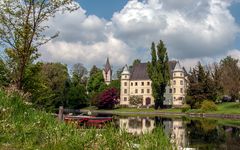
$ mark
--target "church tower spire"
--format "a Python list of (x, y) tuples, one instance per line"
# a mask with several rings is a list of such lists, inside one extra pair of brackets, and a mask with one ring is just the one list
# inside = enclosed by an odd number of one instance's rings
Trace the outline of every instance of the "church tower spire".
[(111, 66), (109, 60), (109, 58), (107, 58), (106, 63), (103, 70), (103, 74), (104, 80), (107, 85), (109, 85), (112, 79), (112, 71)]

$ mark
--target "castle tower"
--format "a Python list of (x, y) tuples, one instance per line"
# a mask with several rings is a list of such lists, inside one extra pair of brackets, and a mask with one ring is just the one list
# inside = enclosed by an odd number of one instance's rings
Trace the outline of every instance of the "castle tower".
[(128, 105), (129, 103), (130, 87), (130, 73), (127, 65), (126, 64), (121, 74), (121, 87), (120, 100), (120, 104), (123, 105)]
[(173, 106), (176, 107), (182, 106), (183, 102), (183, 101), (185, 98), (185, 76), (183, 68), (181, 67), (179, 62), (177, 62), (173, 71), (173, 81), (172, 85), (173, 101)]
[(109, 85), (112, 79), (112, 71), (111, 66), (109, 62), (109, 58), (108, 57), (105, 65), (105, 66), (103, 70), (103, 74), (104, 80), (107, 85)]

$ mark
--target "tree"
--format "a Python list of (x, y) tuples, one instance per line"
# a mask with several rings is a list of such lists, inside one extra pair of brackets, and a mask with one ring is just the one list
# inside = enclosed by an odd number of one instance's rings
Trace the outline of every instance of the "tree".
[(6, 50), (8, 57), (16, 64), (15, 69), (16, 76), (15, 74), (17, 88), (21, 90), (22, 88), (25, 71), (28, 65), (35, 59), (39, 56), (37, 48), (41, 45), (45, 44), (50, 40), (56, 37), (58, 33), (54, 35), (50, 36), (45, 35), (48, 26), (44, 25), (49, 18), (54, 17), (55, 13), (59, 11), (63, 11), (67, 10), (72, 11), (78, 8), (78, 5), (71, 0), (9, 0), (5, 0), (0, 3), (0, 43), (9, 49)]
[(204, 69), (204, 68), (200, 62), (199, 62), (196, 68), (193, 69), (193, 71), (191, 71), (188, 78), (189, 82), (189, 86), (187, 92), (188, 97), (187, 95), (186, 101), (191, 107), (192, 108), (198, 108), (200, 107), (203, 100), (208, 100), (215, 101), (217, 93), (215, 85), (213, 78), (208, 70)]
[(112, 88), (105, 90), (102, 94), (101, 93), (99, 97), (98, 108), (101, 109), (113, 109), (115, 105), (119, 103), (118, 98), (119, 100), (119, 94), (117, 90), (118, 89)]
[(221, 60), (220, 63), (221, 77), (220, 82), (223, 88), (224, 94), (227, 95), (231, 96), (232, 100), (235, 100), (239, 98), (240, 84), (240, 75), (239, 77), (240, 71), (240, 67), (238, 66), (239, 60), (237, 59), (235, 59), (229, 56), (227, 56), (227, 57)]
[(156, 53), (156, 48), (154, 42), (152, 43), (151, 50), (152, 61), (150, 62), (148, 62), (148, 66), (147, 68), (148, 74), (152, 82), (152, 86), (153, 96), (155, 100), (155, 109), (162, 108), (163, 108), (164, 94), (166, 89), (165, 89), (170, 79), (169, 67), (168, 60), (167, 50), (162, 40), (161, 39), (157, 46), (157, 51)]
[(88, 72), (86, 68), (80, 63), (76, 63), (78, 64), (74, 64), (71, 71), (72, 75), (72, 82), (75, 84), (82, 84), (86, 85), (87, 83), (86, 77)]
[(130, 104), (136, 106), (142, 105), (143, 103), (143, 96), (135, 95), (134, 96), (130, 96), (129, 101)]
[(107, 85), (105, 84), (103, 76), (102, 71), (95, 66), (94, 65), (90, 72), (90, 75), (87, 86), (87, 89), (90, 94), (93, 94), (97, 92), (100, 92), (106, 89)]
[(74, 64), (71, 71), (72, 75), (71, 81), (68, 89), (65, 85), (67, 92), (66, 90), (67, 95), (66, 102), (66, 106), (70, 108), (80, 108), (84, 107), (88, 105), (88, 101), (87, 100), (88, 98), (86, 89), (87, 79), (87, 69), (80, 63), (76, 63), (78, 64)]
[(42, 104), (46, 107), (52, 108), (56, 108), (60, 106), (60, 105), (64, 105), (66, 103), (66, 99), (67, 99), (65, 91), (66, 91), (65, 86), (66, 88), (66, 83), (68, 82), (69, 78), (67, 67), (67, 66), (60, 63), (46, 63), (41, 65), (41, 77), (42, 75), (44, 85), (50, 89), (50, 91), (51, 99), (49, 99)]
[(77, 85), (72, 85), (69, 90), (68, 93), (67, 99), (67, 103), (66, 106), (70, 108), (74, 108), (75, 109), (85, 107), (88, 105), (88, 100), (87, 102), (88, 97), (86, 93), (86, 89), (84, 85), (83, 84), (79, 84)]

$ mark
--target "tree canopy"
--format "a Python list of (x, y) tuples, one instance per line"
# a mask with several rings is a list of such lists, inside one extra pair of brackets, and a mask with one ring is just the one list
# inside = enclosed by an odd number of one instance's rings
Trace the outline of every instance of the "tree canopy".
[[(148, 74), (152, 82), (152, 94), (155, 100), (155, 109), (162, 108), (163, 108), (164, 94), (166, 89), (165, 89), (168, 83), (169, 83), (170, 77), (168, 61), (168, 58), (167, 49), (164, 44), (162, 40), (159, 42), (156, 47), (154, 42), (153, 41), (151, 48), (151, 55), (152, 59), (151, 62), (148, 62), (148, 66), (147, 68)], [(157, 52), (156, 50), (157, 47)]]

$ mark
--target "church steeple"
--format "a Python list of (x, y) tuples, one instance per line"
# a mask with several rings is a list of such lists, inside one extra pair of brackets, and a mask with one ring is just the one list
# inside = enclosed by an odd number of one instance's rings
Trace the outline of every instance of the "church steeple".
[(105, 83), (108, 85), (109, 85), (112, 79), (112, 71), (111, 66), (109, 60), (109, 59), (108, 57), (105, 65), (103, 69), (103, 74)]
[(111, 70), (111, 66), (109, 62), (109, 58), (108, 57), (105, 65), (104, 70), (105, 72), (109, 72), (107, 71)]

